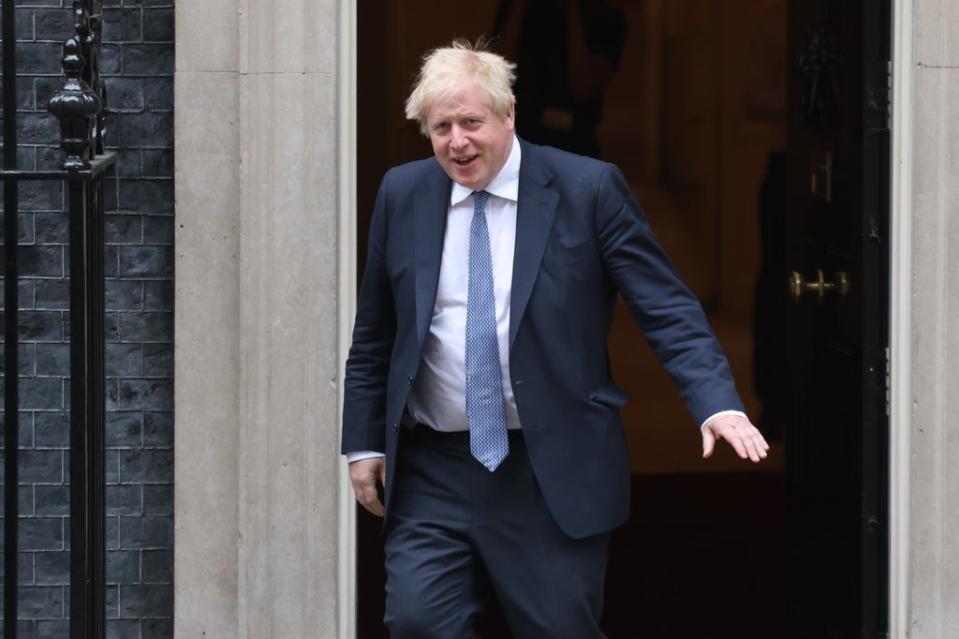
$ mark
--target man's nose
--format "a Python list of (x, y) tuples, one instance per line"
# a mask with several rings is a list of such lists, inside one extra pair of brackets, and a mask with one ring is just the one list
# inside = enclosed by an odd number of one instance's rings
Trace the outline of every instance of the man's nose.
[(451, 145), (453, 149), (461, 149), (466, 147), (469, 142), (464, 130), (459, 127), (453, 126), (451, 134)]

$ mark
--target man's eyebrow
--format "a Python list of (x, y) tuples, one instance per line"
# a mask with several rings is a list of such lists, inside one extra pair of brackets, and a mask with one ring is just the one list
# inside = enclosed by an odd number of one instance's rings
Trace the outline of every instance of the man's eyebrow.
[(480, 120), (485, 120), (488, 116), (481, 112), (475, 112), (465, 111), (454, 113), (444, 114), (444, 116), (436, 118), (429, 123), (429, 127), (433, 127), (442, 124), (447, 124), (452, 121), (456, 121), (469, 119)]

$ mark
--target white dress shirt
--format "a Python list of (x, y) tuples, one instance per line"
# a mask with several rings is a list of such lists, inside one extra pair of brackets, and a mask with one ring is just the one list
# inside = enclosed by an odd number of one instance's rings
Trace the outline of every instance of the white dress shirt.
[[(408, 412), (417, 421), (446, 432), (466, 431), (469, 427), (465, 409), (465, 338), (467, 317), (469, 240), (475, 197), (470, 189), (454, 183), (451, 194), (435, 303), (419, 369), (407, 403)], [(510, 297), (516, 229), (516, 216), (521, 155), (520, 145), (514, 136), (510, 153), (503, 167), (484, 190), (490, 194), (485, 212), (489, 234), (493, 276), (496, 329), (508, 428), (519, 429), (520, 423), (510, 382), (508, 345), (510, 318)]]
[[(473, 190), (454, 182), (449, 206), (436, 299), (420, 365), (406, 406), (413, 419), (441, 431), (450, 432), (469, 430), (465, 409), (465, 338), (466, 328), (469, 233), (474, 210)], [(485, 189), (490, 194), (485, 213), (489, 233), (493, 273), (495, 310), (502, 382), (505, 399), (508, 428), (517, 430), (521, 426), (510, 381), (508, 344), (510, 317), (510, 298), (515, 240), (521, 147), (515, 135), (507, 162)], [(380, 452), (359, 451), (347, 453), (349, 463), (372, 457), (383, 456)], [(709, 417), (702, 426), (715, 418), (727, 414), (744, 414), (739, 411), (722, 411)]]

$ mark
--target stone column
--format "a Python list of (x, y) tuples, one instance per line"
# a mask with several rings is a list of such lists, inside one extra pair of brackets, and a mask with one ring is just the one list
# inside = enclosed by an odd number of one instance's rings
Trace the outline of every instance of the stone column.
[(175, 536), (174, 632), (177, 637), (238, 638), (238, 555), (239, 359), (239, 167), (240, 163), (238, 44), (238, 20), (236, 0), (207, 0), (179, 5), (176, 10), (175, 111), (175, 188), (176, 210), (174, 394), (175, 398), (174, 516)]
[(240, 191), (240, 297), (239, 542), (240, 638), (335, 637), (336, 602), (337, 420), (337, 352), (336, 141), (335, 4), (327, 0), (241, 0), (240, 120), (241, 148)]
[(914, 639), (942, 639), (959, 636), (959, 490), (959, 312), (959, 118), (959, 4), (952, 0), (915, 0), (914, 7), (913, 87), (912, 198), (912, 259), (911, 448), (909, 512), (908, 636)]
[(206, 0), (177, 8), (176, 143), (177, 234), (176, 239), (176, 596), (175, 625), (178, 636), (232, 639), (336, 638), (344, 616), (338, 590), (342, 568), (339, 510), (343, 473), (337, 449), (341, 311), (338, 263), (337, 63), (338, 5), (331, 0)]

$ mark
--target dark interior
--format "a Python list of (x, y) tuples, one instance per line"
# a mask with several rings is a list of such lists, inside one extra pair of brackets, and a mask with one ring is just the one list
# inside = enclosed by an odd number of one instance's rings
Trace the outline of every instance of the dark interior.
[[(749, 414), (773, 444), (769, 459), (757, 466), (740, 461), (724, 443), (711, 460), (702, 460), (699, 431), (625, 310), (621, 308), (608, 343), (615, 380), (633, 397), (623, 411), (632, 462), (632, 519), (614, 534), (607, 581), (605, 624), (609, 637), (654, 639), (782, 637), (785, 623), (785, 450), (783, 432), (783, 317), (785, 271), (780, 228), (784, 198), (783, 153), (786, 141), (787, 4), (785, 0), (635, 0), (581, 3), (586, 39), (599, 54), (588, 69), (593, 76), (592, 127), (580, 149), (621, 167), (660, 240), (703, 305), (728, 356)], [(422, 53), (455, 38), (499, 34), (492, 47), (514, 55), (542, 34), (518, 21), (511, 30), (504, 26), (515, 3), (533, 12), (537, 2), (432, 3), (425, 0), (387, 0), (377, 3), (358, 3), (358, 231), (361, 269), (369, 214), (380, 178), (389, 166), (430, 155), (429, 144), (403, 116), (403, 103)], [(378, 521), (359, 513), (359, 638), (384, 637), (382, 547)], [(536, 117), (521, 117), (539, 107), (521, 93), (517, 102), (518, 135), (534, 135)], [(509, 637), (493, 600), (481, 623), (486, 637)], [(570, 73), (569, 65), (559, 63), (541, 73)]]

